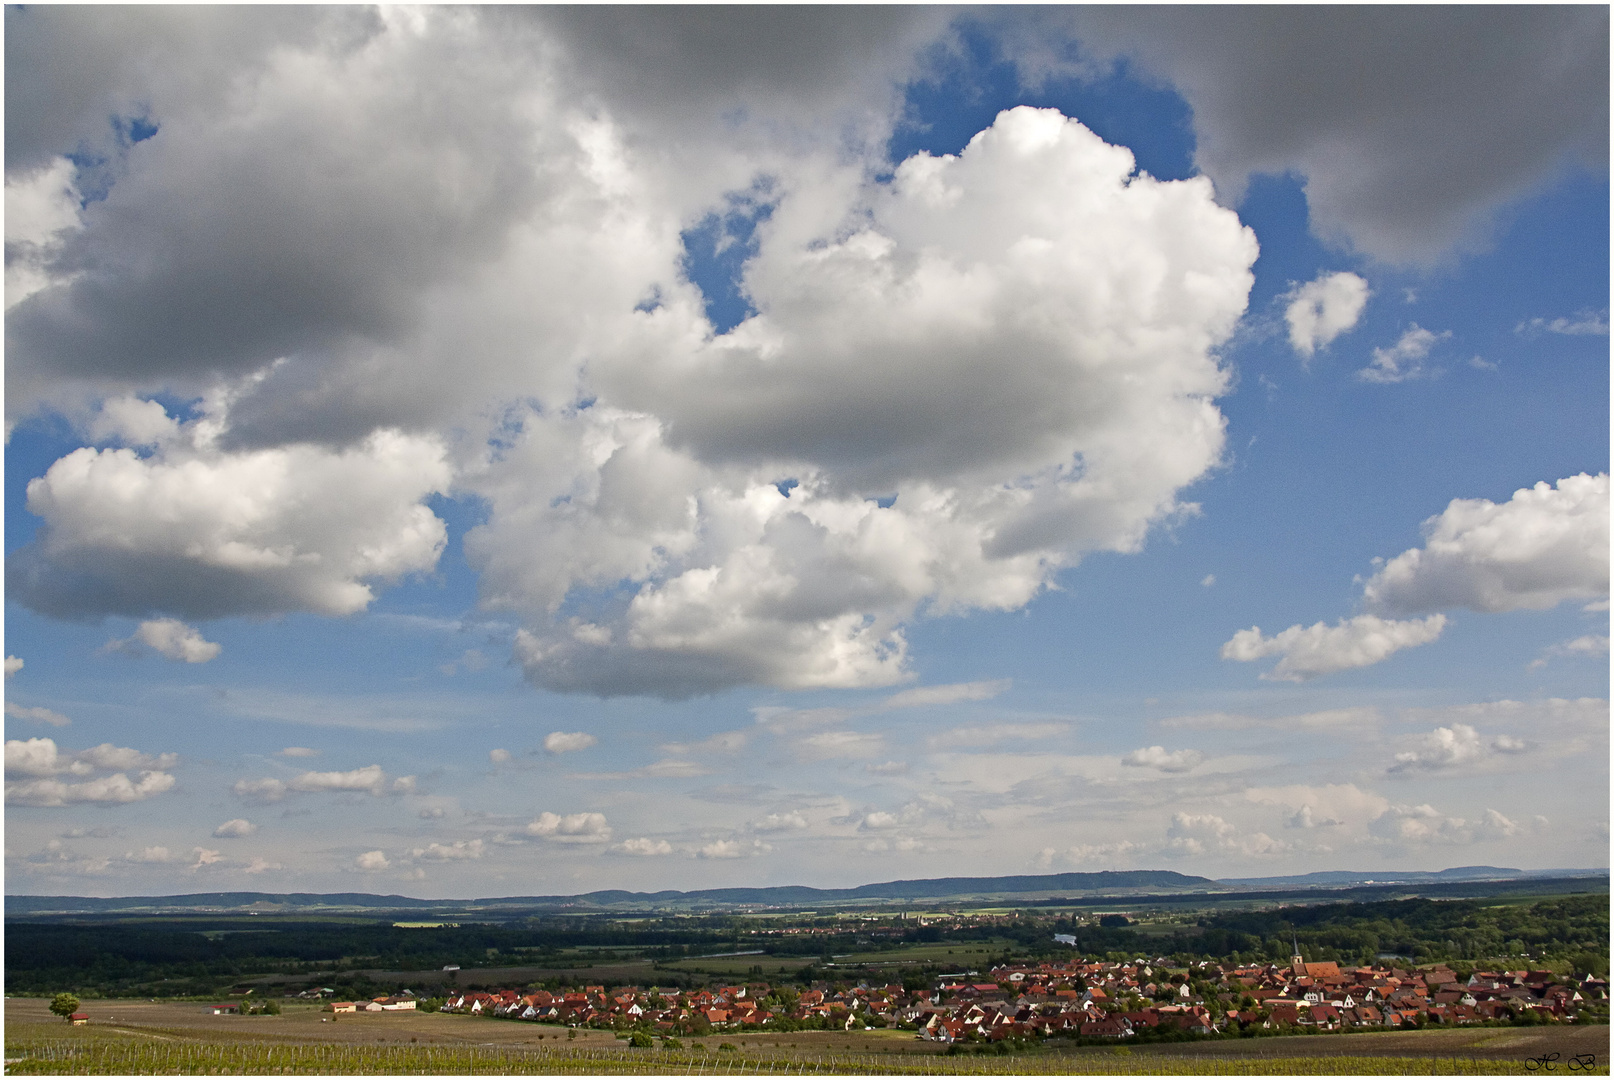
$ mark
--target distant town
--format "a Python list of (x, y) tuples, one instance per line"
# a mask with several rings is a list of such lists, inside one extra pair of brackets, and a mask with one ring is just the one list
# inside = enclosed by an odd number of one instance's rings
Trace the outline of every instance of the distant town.
[[(974, 971), (945, 976), (926, 989), (903, 984), (839, 986), (823, 981), (801, 990), (757, 981), (705, 989), (593, 985), (530, 991), (511, 989), (463, 992), (429, 1004), (441, 1011), (540, 1023), (640, 1031), (667, 1039), (768, 1027), (787, 1030), (900, 1028), (914, 1031), (916, 1038), (944, 1043), (1064, 1037), (1119, 1039), (1162, 1034), (1196, 1035), (1325, 1032), (1489, 1023), (1575, 1023), (1585, 1014), (1607, 1019), (1608, 980), (1594, 976), (1565, 977), (1546, 970), (1476, 971), (1462, 978), (1449, 967), (1347, 966), (1295, 956), (1289, 964), (1223, 965), (1200, 961), (1183, 971), (1164, 958), (1126, 962), (1075, 960), (994, 966), (982, 978)], [(363, 1002), (331, 1001), (323, 1006), (334, 1014), (416, 1008), (414, 998), (383, 997)]]

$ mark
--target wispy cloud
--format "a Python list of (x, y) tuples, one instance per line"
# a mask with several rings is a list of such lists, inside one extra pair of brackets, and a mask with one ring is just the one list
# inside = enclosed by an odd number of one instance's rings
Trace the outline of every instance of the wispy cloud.
[(1362, 381), (1384, 384), (1389, 384), (1427, 377), (1434, 373), (1424, 364), (1435, 344), (1452, 337), (1450, 330), (1437, 334), (1421, 327), (1414, 323), (1401, 336), (1394, 345), (1373, 349), (1369, 366), (1358, 371), (1356, 376)]
[(1610, 333), (1607, 310), (1598, 311), (1583, 309), (1571, 317), (1560, 316), (1551, 318), (1537, 317), (1517, 323), (1514, 333), (1528, 337), (1533, 337), (1545, 333), (1573, 336), (1606, 336)]
[(1379, 709), (1372, 706), (1356, 706), (1306, 713), (1267, 717), (1230, 713), (1215, 713), (1193, 714), (1166, 718), (1156, 722), (1162, 727), (1170, 729), (1195, 730), (1244, 730), (1256, 728), (1267, 728), (1281, 730), (1346, 730), (1367, 728), (1382, 723), (1383, 717)]
[(887, 710), (949, 705), (961, 702), (987, 700), (1002, 694), (1012, 686), (1012, 679), (999, 680), (983, 681), (910, 688), (885, 698), (877, 707)]
[(973, 747), (993, 747), (1012, 742), (1031, 742), (1061, 737), (1070, 734), (1071, 724), (1058, 722), (1038, 723), (1011, 723), (1005, 722), (959, 727), (930, 736), (926, 742), (932, 749), (955, 749)]
[(42, 707), (27, 707), (7, 701), (5, 705), (5, 715), (11, 717), (37, 723), (41, 723), (64, 728), (72, 723), (71, 719), (61, 713)]

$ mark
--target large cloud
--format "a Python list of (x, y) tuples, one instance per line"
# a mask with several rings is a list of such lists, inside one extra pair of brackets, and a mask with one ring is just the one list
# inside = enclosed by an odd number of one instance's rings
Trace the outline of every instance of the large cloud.
[[(924, 614), (1019, 607), (1089, 551), (1136, 551), (1152, 527), (1190, 509), (1180, 493), (1221, 460), (1225, 374), (1215, 355), (1244, 310), (1257, 245), (1202, 179), (1165, 183), (1134, 173), (1131, 154), (1051, 111), (1009, 111), (957, 156), (911, 158), (881, 182), (883, 143), (919, 47), (945, 34), (937, 12), (745, 15), (736, 23), (699, 15), (386, 9), (289, 17), (119, 16), (122, 39), (70, 12), (11, 12), (9, 48), (28, 41), (55, 69), (26, 58), (7, 76), (62, 93), (13, 135), (19, 198), (32, 199), (30, 294), (8, 312), (10, 415), (55, 402), (94, 440), (34, 481), (29, 504), (46, 528), (8, 567), (14, 596), (50, 615), (208, 618), (298, 610), (344, 615), (367, 607), (374, 584), (433, 567), (445, 531), (424, 500), (443, 491), (485, 499), (488, 520), (466, 538), (486, 606), (517, 611), (526, 624), (516, 652), (532, 681), (558, 689), (681, 695), (752, 681), (787, 687), (884, 685), (906, 678), (904, 624)], [(740, 202), (760, 220), (740, 285), (756, 316), (718, 335), (684, 266), (683, 229)], [(61, 157), (83, 144), (101, 148), (106, 166), (66, 173)], [(201, 403), (171, 417), (150, 399), (163, 392)]]
[[(1197, 164), (1235, 199), (1255, 173), (1303, 175), (1314, 231), (1389, 261), (1428, 261), (1473, 235), (1499, 205), (1527, 193), (1575, 158), (1596, 166), (1606, 162), (1608, 144), (1609, 14), (1605, 7), (1300, 6), (1242, 7), (1087, 7), (1059, 13), (1058, 22), (1075, 29), (1092, 56), (1128, 55), (1181, 91), (1193, 110)], [(1053, 63), (1064, 42), (1045, 32), (1018, 51), (1033, 68)]]
[(1486, 499), (1454, 499), (1443, 513), (1424, 522), (1426, 544), (1392, 558), (1364, 585), (1364, 598), (1373, 610), (1406, 615), (1460, 607), (1483, 612), (1549, 608), (1568, 600), (1593, 600), (1609, 595), (1609, 476), (1581, 474), (1550, 484), (1544, 481), (1517, 491), (1501, 505)]
[(493, 513), (466, 541), (490, 604), (557, 613), (572, 590), (632, 584), (615, 602), (524, 636), (517, 652), (534, 681), (567, 690), (696, 692), (747, 680), (789, 687), (879, 685), (903, 677), (902, 623), (917, 612), (1017, 607), (1088, 550), (1135, 551), (1151, 525), (1183, 509), (1176, 494), (1219, 460), (1224, 422), (1211, 400), (1226, 387), (1213, 353), (1244, 309), (1254, 237), (1214, 204), (1203, 182), (1164, 183), (1131, 175), (1132, 156), (1052, 111), (1007, 111), (957, 158), (918, 156), (899, 167), (894, 182), (843, 193), (838, 201), (781, 199), (745, 279), (760, 313), (723, 337), (704, 336), (676, 304), (643, 315), (633, 339), (589, 368), (601, 400), (583, 411), (527, 418), (520, 436), (477, 483)]

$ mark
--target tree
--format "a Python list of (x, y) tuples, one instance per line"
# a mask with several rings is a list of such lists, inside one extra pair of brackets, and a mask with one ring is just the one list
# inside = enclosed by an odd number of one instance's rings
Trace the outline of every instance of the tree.
[(55, 995), (49, 1007), (51, 1012), (65, 1019), (69, 1018), (79, 1009), (80, 1003), (79, 999), (71, 993), (62, 992)]

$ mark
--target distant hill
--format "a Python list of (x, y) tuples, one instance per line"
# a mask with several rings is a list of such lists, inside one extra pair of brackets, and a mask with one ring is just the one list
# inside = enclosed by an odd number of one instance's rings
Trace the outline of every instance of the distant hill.
[(1330, 888), (1359, 885), (1382, 884), (1411, 884), (1468, 881), (1492, 881), (1547, 877), (1559, 877), (1600, 874), (1608, 871), (1587, 869), (1524, 871), (1519, 869), (1484, 866), (1465, 866), (1436, 871), (1328, 871), (1288, 876), (1228, 879), (1220, 879), (1220, 885), (1241, 888), (1311, 886)]
[(1316, 893), (1353, 897), (1411, 888), (1429, 895), (1464, 895), (1462, 882), (1497, 883), (1491, 889), (1528, 890), (1530, 882), (1554, 879), (1607, 882), (1608, 869), (1531, 871), (1473, 865), (1437, 871), (1326, 871), (1292, 876), (1217, 880), (1157, 870), (904, 880), (837, 889), (789, 886), (646, 892), (603, 890), (583, 894), (428, 900), (398, 895), (232, 892), (102, 898), (63, 896), (7, 896), (5, 912), (8, 917), (67, 915), (215, 912), (281, 914), (304, 912), (410, 912), (508, 917), (516, 913), (566, 912), (575, 913), (661, 910), (712, 911), (768, 907), (801, 909), (824, 905), (911, 901), (957, 902), (973, 899), (1011, 899), (1041, 906), (1066, 900), (1124, 899), (1137, 904), (1171, 902), (1189, 896), (1218, 896), (1228, 899), (1293, 897), (1302, 900)]
[(608, 889), (579, 895), (506, 897), (469, 900), (424, 900), (397, 895), (230, 892), (139, 897), (89, 898), (65, 896), (7, 896), (6, 914), (99, 913), (167, 910), (248, 910), (255, 908), (282, 913), (289, 909), (459, 910), (464, 911), (527, 908), (578, 910), (631, 907), (807, 905), (843, 901), (894, 899), (937, 899), (1043, 893), (1112, 894), (1143, 890), (1199, 892), (1220, 888), (1214, 880), (1170, 871), (1109, 871), (1092, 873), (948, 878), (885, 882), (844, 889), (820, 889), (804, 886), (717, 889), (642, 893)]

